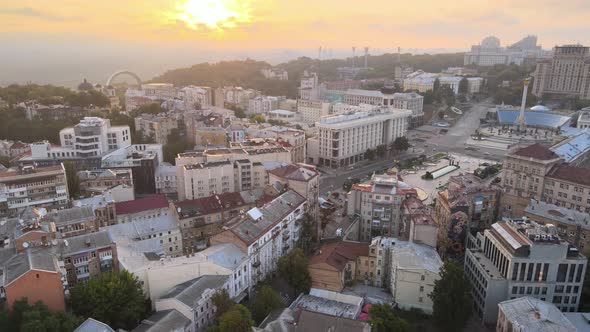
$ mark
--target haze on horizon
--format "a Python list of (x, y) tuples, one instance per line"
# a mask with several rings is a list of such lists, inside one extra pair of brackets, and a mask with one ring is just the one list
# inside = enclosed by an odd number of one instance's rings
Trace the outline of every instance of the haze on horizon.
[(304, 55), (316, 58), (318, 46), (333, 50), (332, 57), (351, 56), (350, 46), (370, 46), (373, 54), (393, 51), (398, 45), (406, 52), (446, 52), (466, 50), (488, 35), (496, 35), (505, 46), (529, 34), (536, 34), (546, 50), (558, 44), (578, 43), (590, 45), (590, 0), (514, 0), (441, 2), (434, 0), (403, 1), (373, 0), (362, 2), (346, 0), (297, 1), (281, 0), (140, 0), (119, 1), (109, 0), (80, 2), (72, 0), (43, 1), (39, 0), (0, 0), (0, 43), (2, 49), (0, 65), (0, 84), (29, 81), (67, 85), (75, 84), (84, 77), (100, 82), (117, 69), (131, 69), (147, 79), (166, 70), (206, 61), (252, 58), (277, 63)]

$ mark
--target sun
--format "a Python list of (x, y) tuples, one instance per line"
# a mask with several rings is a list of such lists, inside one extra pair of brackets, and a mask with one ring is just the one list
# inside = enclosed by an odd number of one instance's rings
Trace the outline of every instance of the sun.
[(196, 30), (204, 27), (211, 30), (222, 30), (235, 27), (241, 23), (246, 23), (251, 21), (249, 13), (248, 1), (240, 0), (189, 0), (178, 7), (177, 18), (182, 21), (190, 28)]

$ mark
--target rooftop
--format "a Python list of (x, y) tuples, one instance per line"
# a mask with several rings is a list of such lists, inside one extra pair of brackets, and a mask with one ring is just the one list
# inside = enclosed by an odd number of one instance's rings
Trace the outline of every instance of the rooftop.
[(397, 268), (402, 269), (423, 269), (434, 273), (438, 273), (443, 263), (435, 248), (425, 245), (417, 243), (404, 241), (398, 241), (393, 247), (392, 260), (396, 260)]
[[(254, 208), (248, 211), (249, 218), (242, 217), (238, 221), (237, 225), (233, 226), (230, 230), (244, 242), (249, 244), (255, 241), (261, 236), (268, 231), (294, 210), (299, 208), (300, 205), (304, 203), (306, 199), (291, 189), (260, 208)], [(251, 219), (254, 214), (257, 218), (255, 220)]]
[(106, 231), (100, 231), (67, 238), (66, 240), (60, 241), (59, 250), (63, 256), (68, 256), (77, 254), (98, 249), (112, 246), (113, 242), (108, 232)]
[(269, 173), (270, 173), (279, 177), (297, 181), (308, 181), (314, 178), (320, 174), (316, 171), (312, 170), (302, 167), (291, 164), (286, 164), (288, 165), (280, 166), (270, 170)]
[(348, 261), (355, 261), (360, 256), (367, 256), (369, 252), (369, 244), (367, 243), (344, 241), (339, 241), (337, 242), (327, 243), (321, 246), (319, 254), (312, 256), (309, 261), (310, 266), (318, 264), (327, 264), (340, 271), (344, 269)]
[(168, 202), (165, 195), (154, 195), (154, 196), (116, 203), (115, 208), (117, 215), (121, 215), (137, 213), (150, 210), (168, 208)]
[(571, 183), (578, 184), (586, 186), (590, 186), (590, 169), (580, 167), (572, 166), (565, 164), (560, 164), (552, 167), (547, 174), (546, 177), (552, 179), (570, 182)]
[(175, 309), (156, 312), (146, 319), (145, 319), (134, 329), (130, 332), (153, 332), (176, 331), (184, 331), (188, 329), (191, 324), (191, 320), (186, 317)]
[(187, 218), (221, 212), (227, 209), (243, 206), (248, 204), (242, 197), (240, 193), (236, 192), (229, 192), (216, 195), (199, 198), (198, 199), (182, 201), (174, 204), (178, 215), (182, 218)]
[(589, 152), (590, 152), (590, 133), (585, 131), (584, 131), (553, 146), (549, 149), (560, 157), (566, 162), (569, 163), (576, 160), (581, 156)]
[(32, 177), (58, 174), (64, 172), (64, 170), (61, 165), (55, 165), (57, 166), (39, 167), (26, 166), (19, 170), (9, 169), (4, 171), (0, 171), (0, 181), (10, 181), (12, 177), (16, 178), (25, 177)]
[(227, 282), (229, 276), (225, 275), (205, 275), (177, 285), (171, 288), (169, 292), (161, 297), (161, 299), (175, 299), (183, 303), (192, 309), (195, 302), (203, 296), (206, 290), (214, 290), (221, 289), (223, 285)]
[(1, 284), (5, 287), (24, 274), (31, 270), (36, 270), (49, 271), (59, 273), (59, 269), (55, 257), (49, 253), (39, 250), (29, 249), (23, 252), (15, 254), (11, 258), (7, 260), (2, 268), (2, 272), (3, 280), (0, 279)]
[[(569, 121), (571, 117), (560, 114), (544, 111), (535, 111), (529, 110), (525, 112), (525, 121), (526, 125), (536, 127), (545, 127), (555, 129), (559, 128)], [(519, 115), (520, 111), (511, 109), (502, 109), (497, 111), (499, 124), (514, 124)]]
[(537, 200), (532, 199), (527, 207), (525, 208), (524, 213), (528, 216), (537, 216), (552, 220), (558, 221), (565, 224), (579, 226), (585, 229), (590, 229), (590, 216), (586, 213), (580, 212), (563, 207), (558, 206)]
[(532, 297), (522, 297), (516, 299), (505, 301), (498, 304), (506, 319), (512, 323), (515, 330), (526, 331), (551, 332), (576, 332), (577, 328), (573, 325), (555, 305)]
[(106, 324), (96, 320), (92, 318), (88, 318), (73, 331), (76, 332), (116, 332)]
[(510, 153), (521, 157), (532, 158), (542, 160), (551, 160), (559, 158), (559, 156), (548, 148), (540, 144), (536, 143), (516, 150)]
[(94, 209), (90, 206), (85, 206), (81, 207), (75, 207), (68, 209), (60, 210), (52, 212), (47, 216), (55, 222), (57, 226), (67, 225), (93, 219), (95, 218)]
[(305, 294), (300, 294), (299, 297), (289, 306), (293, 310), (299, 309), (308, 310), (319, 313), (327, 314), (333, 316), (355, 319), (361, 310), (361, 306), (316, 296)]

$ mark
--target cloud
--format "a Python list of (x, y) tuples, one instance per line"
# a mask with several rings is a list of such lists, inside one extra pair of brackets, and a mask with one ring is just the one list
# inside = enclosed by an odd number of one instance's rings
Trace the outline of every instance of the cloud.
[(0, 15), (20, 16), (27, 17), (36, 18), (48, 21), (64, 21), (78, 19), (77, 17), (71, 17), (56, 15), (49, 13), (40, 11), (31, 7), (21, 7), (17, 8), (12, 8), (0, 9)]

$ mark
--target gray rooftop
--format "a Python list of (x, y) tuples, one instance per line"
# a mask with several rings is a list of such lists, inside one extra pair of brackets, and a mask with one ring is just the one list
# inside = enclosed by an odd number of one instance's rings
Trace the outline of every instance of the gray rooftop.
[(192, 309), (196, 301), (202, 297), (204, 292), (208, 289), (213, 290), (221, 288), (228, 279), (229, 275), (205, 275), (177, 285), (171, 288), (168, 293), (162, 296), (161, 299), (175, 299), (183, 303)]
[(392, 259), (397, 262), (397, 267), (401, 269), (423, 269), (431, 272), (438, 273), (443, 264), (440, 257), (434, 248), (426, 245), (412, 242), (400, 241), (393, 246)]
[(334, 316), (355, 319), (361, 311), (361, 306), (320, 297), (306, 294), (302, 294), (289, 306), (293, 310), (307, 310)]
[(201, 252), (203, 254), (207, 256), (207, 260), (215, 263), (216, 264), (231, 270), (235, 270), (237, 266), (241, 264), (243, 260), (247, 259), (247, 255), (239, 248), (235, 245), (231, 243), (223, 243), (225, 244), (214, 245), (208, 248)]
[(95, 215), (92, 206), (84, 206), (80, 207), (75, 207), (68, 209), (60, 210), (50, 213), (49, 217), (54, 221), (57, 226), (63, 226), (73, 224), (90, 220), (95, 218)]
[(561, 222), (565, 224), (582, 227), (584, 229), (590, 229), (590, 216), (586, 213), (580, 212), (540, 201), (532, 199), (524, 211), (527, 214)]
[(171, 309), (157, 312), (141, 322), (132, 332), (169, 332), (179, 330), (183, 331), (190, 326), (191, 322), (189, 319), (175, 309)]
[(30, 270), (38, 270), (58, 272), (59, 268), (55, 259), (49, 252), (30, 249), (23, 252), (16, 254), (6, 262), (2, 268), (4, 277), (2, 281), (2, 285), (5, 286), (9, 284)]
[(118, 243), (121, 240), (137, 240), (144, 239), (149, 235), (170, 231), (174, 231), (179, 230), (179, 225), (177, 220), (170, 214), (165, 214), (152, 218), (137, 220), (133, 220), (129, 222), (102, 227), (101, 230), (108, 231), (113, 240)]
[(106, 247), (110, 247), (113, 243), (112, 239), (107, 231), (100, 231), (92, 233), (85, 234), (68, 238), (62, 242), (60, 241), (59, 249), (63, 256), (67, 256), (79, 253), (81, 253)]
[(515, 330), (525, 331), (554, 332), (574, 332), (578, 331), (577, 329), (554, 304), (530, 297), (522, 297), (515, 299), (502, 302), (498, 304), (500, 308), (504, 313), (508, 321), (512, 322)]
[(87, 198), (85, 198), (73, 201), (73, 205), (77, 207), (90, 206), (94, 210), (105, 206), (110, 203), (115, 203), (111, 193), (105, 193), (101, 195), (97, 195)]
[(73, 331), (76, 332), (116, 332), (106, 324), (96, 320), (92, 318), (88, 318), (80, 325)]
[(305, 202), (305, 198), (298, 194), (293, 190), (289, 190), (260, 208), (255, 208), (249, 211), (258, 210), (262, 216), (255, 221), (249, 218), (244, 217), (238, 224), (230, 230), (243, 241), (248, 244), (253, 242), (265, 233), (272, 227), (278, 223), (290, 213), (297, 209), (299, 205)]

